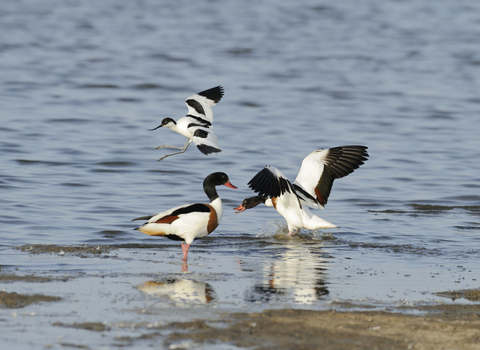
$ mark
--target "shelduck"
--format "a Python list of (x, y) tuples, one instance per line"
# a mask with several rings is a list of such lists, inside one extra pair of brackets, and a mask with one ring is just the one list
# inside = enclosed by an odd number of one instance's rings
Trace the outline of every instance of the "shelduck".
[(313, 214), (309, 208), (319, 208), (323, 209), (327, 202), (335, 179), (344, 177), (351, 173), (366, 161), (368, 156), (367, 151), (368, 147), (356, 145), (335, 147), (328, 149), (318, 149), (310, 153), (303, 161), (299, 172), (293, 184), (275, 167), (267, 166), (255, 175), (248, 184), (251, 189), (258, 192), (257, 196), (246, 198), (241, 205), (233, 209), (239, 213), (263, 203), (267, 206), (272, 206), (286, 219), (289, 231), (288, 236), (294, 236), (302, 227), (311, 230), (327, 228), (336, 228), (337, 226)]
[(209, 204), (198, 203), (182, 205), (154, 215), (139, 217), (132, 220), (148, 220), (146, 223), (134, 229), (152, 236), (161, 236), (173, 240), (182, 241), (183, 260), (187, 261), (188, 251), (193, 241), (198, 238), (204, 237), (214, 231), (221, 221), (223, 212), (222, 202), (216, 190), (216, 186), (223, 185), (234, 189), (238, 188), (231, 184), (227, 174), (220, 172), (210, 174), (206, 177), (203, 183), (203, 187), (206, 194), (210, 200)]

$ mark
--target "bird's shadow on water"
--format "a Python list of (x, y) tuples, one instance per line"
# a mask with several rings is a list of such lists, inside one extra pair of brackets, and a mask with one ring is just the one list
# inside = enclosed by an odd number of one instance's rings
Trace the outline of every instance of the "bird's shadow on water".
[(323, 302), (329, 298), (328, 279), (328, 268), (333, 256), (323, 248), (322, 233), (310, 231), (301, 232), (293, 237), (289, 237), (285, 222), (280, 220), (266, 223), (257, 237), (250, 234), (231, 236), (223, 236), (219, 239), (208, 238), (200, 240), (192, 252), (192, 256), (186, 261), (181, 260), (179, 256), (171, 257), (164, 261), (175, 265), (174, 271), (155, 274), (136, 288), (158, 301), (176, 306), (192, 304), (247, 305), (254, 307), (262, 307), (280, 305), (313, 305)]
[(217, 298), (216, 294), (211, 284), (206, 282), (191, 279), (172, 277), (163, 278), (161, 279), (147, 281), (135, 287), (143, 293), (151, 296), (160, 301), (164, 301), (184, 304), (208, 304), (216, 300)]
[[(296, 235), (292, 237), (287, 236), (288, 230), (286, 222), (282, 220), (273, 220), (265, 223), (258, 234), (248, 245), (249, 249), (248, 258), (239, 257), (240, 270), (251, 274), (251, 283), (244, 292), (243, 302), (261, 305), (274, 305), (284, 303), (295, 305), (311, 305), (329, 298), (328, 281), (328, 268), (333, 258), (330, 251), (325, 250), (326, 243), (333, 235), (329, 232), (302, 230)], [(259, 259), (251, 259), (251, 254), (259, 256)]]

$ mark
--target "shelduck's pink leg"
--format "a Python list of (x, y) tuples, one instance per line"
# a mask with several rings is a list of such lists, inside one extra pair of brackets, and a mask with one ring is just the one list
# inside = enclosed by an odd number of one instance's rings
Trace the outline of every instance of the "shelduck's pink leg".
[(296, 235), (299, 231), (301, 229), (298, 229), (294, 231), (290, 231), (288, 234), (288, 236), (292, 236)]
[(185, 244), (187, 243), (183, 242), (182, 243), (183, 259), (181, 259), (187, 261), (188, 252), (190, 245), (191, 244)]

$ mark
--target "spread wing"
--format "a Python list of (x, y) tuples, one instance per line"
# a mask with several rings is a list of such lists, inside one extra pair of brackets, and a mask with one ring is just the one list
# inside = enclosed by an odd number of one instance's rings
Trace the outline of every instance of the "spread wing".
[(315, 208), (323, 208), (327, 203), (334, 180), (346, 176), (351, 173), (366, 161), (368, 156), (367, 151), (368, 147), (355, 145), (350, 146), (343, 146), (326, 149), (319, 149), (312, 152), (302, 161), (302, 165), (293, 185), (298, 195), (306, 205)]
[(290, 182), (277, 168), (271, 166), (267, 166), (260, 171), (250, 180), (248, 184), (250, 188), (261, 196), (272, 198), (276, 198), (283, 197), (284, 205), (291, 206), (300, 205), (295, 189)]
[(192, 127), (193, 141), (200, 151), (205, 154), (215, 153), (222, 152), (218, 145), (218, 137), (214, 134), (212, 129), (204, 127), (198, 126), (194, 126), (196, 127)]
[(224, 90), (222, 86), (218, 86), (213, 88), (200, 92), (189, 97), (185, 101), (187, 105), (188, 111), (188, 115), (196, 119), (198, 118), (199, 122), (205, 124), (211, 125), (213, 121), (213, 116), (212, 107), (220, 101), (224, 94)]

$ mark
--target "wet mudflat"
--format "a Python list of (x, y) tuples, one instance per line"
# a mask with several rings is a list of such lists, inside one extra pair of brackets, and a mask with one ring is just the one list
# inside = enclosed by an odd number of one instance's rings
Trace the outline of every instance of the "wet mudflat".
[(0, 291), (0, 305), (5, 308), (21, 308), (26, 306), (30, 304), (45, 301), (57, 301), (61, 299), (57, 297), (39, 295), (24, 295), (13, 292), (14, 293), (9, 293)]
[(458, 305), (449, 309), (450, 313), (443, 313), (444, 307), (425, 308), (421, 316), (406, 315), (401, 313), (364, 311), (350, 312), (295, 310), (290, 309), (270, 310), (261, 313), (243, 314), (233, 314), (215, 321), (201, 320), (193, 322), (173, 323), (167, 327), (176, 331), (168, 335), (165, 344), (184, 344), (193, 348), (199, 345), (226, 343), (244, 348), (267, 349), (316, 349), (320, 348), (337, 349), (479, 349), (480, 334), (478, 328), (480, 324), (480, 311), (478, 307), (469, 308), (466, 316), (461, 314), (467, 307)]
[[(0, 304), (3, 344), (13, 349), (42, 348), (61, 349), (67, 347), (94, 349), (100, 348), (223, 349), (253, 348), (258, 349), (309, 349), (319, 347), (334, 349), (479, 349), (480, 309), (477, 303), (479, 289), (456, 289), (431, 293), (420, 284), (415, 288), (409, 280), (412, 276), (402, 277), (410, 284), (401, 290), (403, 298), (396, 298), (394, 291), (380, 292), (373, 299), (371, 289), (359, 282), (364, 274), (373, 278), (380, 271), (342, 264), (332, 254), (331, 248), (340, 248), (344, 243), (330, 243), (326, 238), (313, 239), (307, 235), (291, 239), (275, 234), (261, 239), (262, 243), (238, 237), (239, 245), (250, 245), (250, 251), (221, 247), (213, 240), (194, 245), (188, 264), (180, 260), (181, 253), (178, 244), (117, 246), (86, 245), (25, 245), (2, 250), (2, 254), (16, 261), (16, 268), (0, 275), (4, 291), (0, 293)], [(340, 286), (335, 282), (342, 269), (347, 271), (343, 278), (350, 281)], [(29, 328), (29, 341), (20, 340), (18, 334)], [(350, 246), (348, 255), (340, 260), (356, 260)], [(356, 295), (366, 294), (365, 298), (349, 299), (353, 289)], [(61, 270), (50, 270), (49, 266), (62, 266)], [(469, 277), (468, 270), (457, 278)], [(405, 254), (391, 251), (382, 254)], [(354, 273), (361, 278), (355, 283)], [(447, 283), (452, 289), (457, 283)], [(403, 279), (398, 275), (391, 280)], [(371, 253), (382, 248), (374, 247)]]

